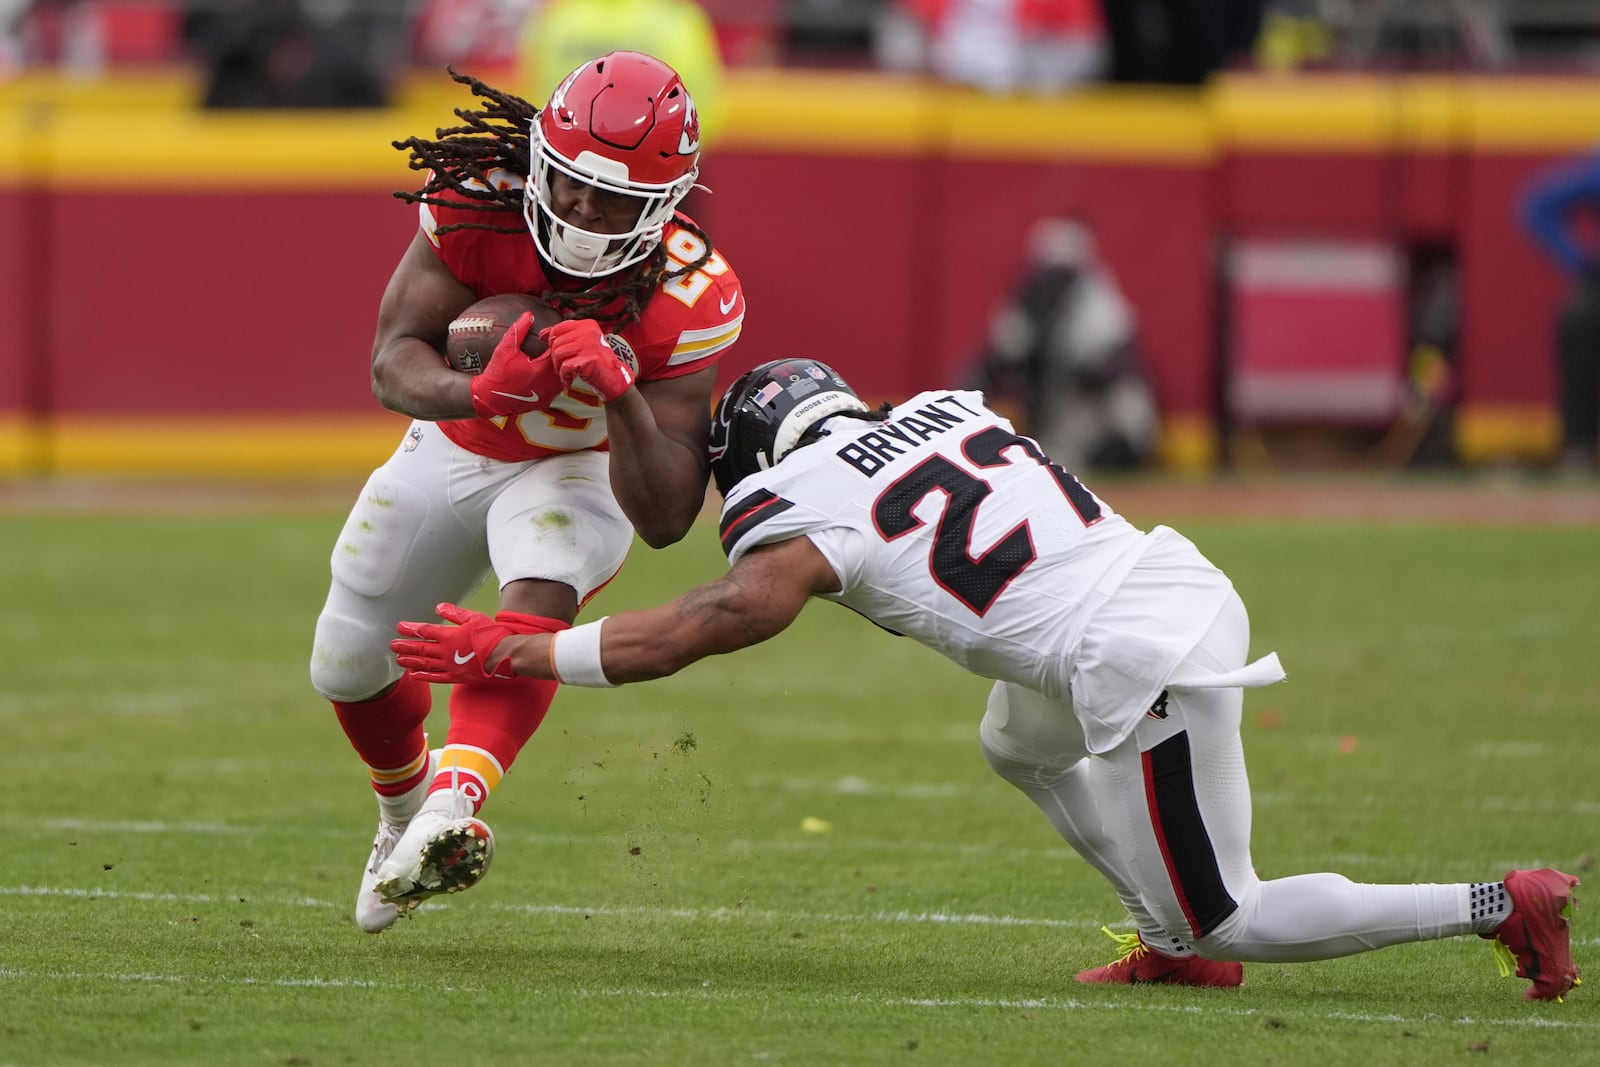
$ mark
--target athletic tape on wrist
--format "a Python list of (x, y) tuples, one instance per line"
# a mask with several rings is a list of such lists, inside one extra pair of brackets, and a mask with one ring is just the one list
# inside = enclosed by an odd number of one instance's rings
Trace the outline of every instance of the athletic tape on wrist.
[(607, 616), (593, 622), (562, 631), (552, 636), (551, 649), (552, 669), (557, 681), (565, 684), (589, 687), (616, 687), (606, 676), (602, 668), (600, 650), (601, 631)]

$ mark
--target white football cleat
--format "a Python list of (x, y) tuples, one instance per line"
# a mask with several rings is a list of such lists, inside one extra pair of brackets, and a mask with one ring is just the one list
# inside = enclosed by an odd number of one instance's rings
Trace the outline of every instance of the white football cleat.
[(462, 891), (476, 885), (485, 875), (494, 853), (493, 835), (488, 825), (472, 813), (472, 801), (455, 790), (444, 790), (433, 794), (391, 849), (389, 857), (377, 867), (374, 889), (380, 900), (406, 915), (428, 897)]
[(426, 798), (429, 787), (437, 771), (441, 750), (430, 750), (427, 772), (422, 782), (401, 798), (402, 807), (409, 807), (410, 813), (403, 822), (392, 823), (380, 818), (371, 853), (363, 871), (354, 911), (355, 921), (361, 930), (368, 933), (380, 933), (392, 926), (399, 914), (394, 904), (383, 901), (375, 890), (378, 880), (378, 869), (390, 857), (416, 812)]

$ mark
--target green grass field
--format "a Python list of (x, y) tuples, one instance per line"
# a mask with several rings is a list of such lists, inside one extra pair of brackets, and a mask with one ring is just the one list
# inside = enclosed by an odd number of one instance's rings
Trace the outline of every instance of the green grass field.
[[(816, 604), (779, 640), (656, 683), (607, 691), (567, 690), (485, 813), (497, 830), (497, 864), (483, 885), (375, 938), (357, 932), (349, 908), (374, 821), (361, 767), (306, 678), (305, 661), (342, 509), (310, 504), (275, 514), (9, 514), (0, 519), (0, 645), (6, 656), (0, 702), (8, 797), (0, 807), (0, 1065), (731, 1064), (1175, 1064), (1600, 1063), (1600, 928), (1580, 911), (1574, 938), (1597, 978), (1562, 1004), (1524, 1003), (1522, 981), (1499, 978), (1485, 942), (1471, 937), (1304, 965), (1248, 965), (1245, 987), (1232, 991), (1076, 986), (1071, 974), (1113, 955), (1099, 927), (1120, 917), (1113, 894), (983, 762), (974, 739), (988, 685), (830, 605)], [(1143, 526), (1171, 519), (1233, 576), (1252, 612), (1256, 650), (1281, 653), (1291, 681), (1248, 695), (1245, 732), (1256, 802), (1255, 859), (1263, 877), (1331, 869), (1368, 882), (1496, 879), (1511, 867), (1559, 865), (1600, 888), (1600, 668), (1597, 528), (1203, 521), (1129, 512)], [(667, 552), (639, 550), (591, 614), (647, 604), (721, 572), (711, 527)]]

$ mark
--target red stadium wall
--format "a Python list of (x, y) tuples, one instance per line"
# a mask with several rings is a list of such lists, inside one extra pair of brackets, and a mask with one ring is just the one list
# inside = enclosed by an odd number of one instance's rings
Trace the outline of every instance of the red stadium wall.
[[(1437, 80), (1226, 81), (1203, 93), (1109, 90), (1056, 100), (994, 99), (940, 87), (857, 75), (746, 74), (732, 93), (728, 132), (706, 164), (703, 220), (742, 274), (752, 311), (726, 371), (798, 349), (826, 355), (870, 397), (892, 398), (963, 376), (992, 308), (1015, 280), (1029, 226), (1042, 215), (1085, 218), (1136, 310), (1174, 466), (1201, 470), (1213, 462), (1224, 352), (1219, 352), (1218, 258), (1231, 241), (1270, 238), (1452, 244), (1462, 266), (1461, 442), (1468, 459), (1539, 453), (1553, 442), (1550, 330), (1561, 282), (1518, 231), (1512, 200), (1530, 172), (1600, 134), (1600, 90), (1586, 84), (1501, 86)], [(93, 90), (42, 83), (0, 91), (0, 472), (342, 472), (367, 467), (391, 447), (402, 420), (375, 409), (365, 371), (378, 294), (415, 224), (414, 211), (388, 194), (416, 181), (389, 141), (443, 123), (465, 95), (431, 80), (391, 112), (344, 115), (205, 115), (192, 108), (193, 85), (174, 78)]]
[(358, 412), (372, 407), (366, 365), (378, 301), (389, 272), (410, 238), (415, 212), (371, 192), (336, 191), (314, 195), (237, 191), (222, 196), (138, 191), (114, 195), (75, 190), (56, 192), (42, 208), (54, 255), (38, 283), (55, 298), (38, 309), (49, 345), (47, 386), (56, 411), (67, 417), (134, 416), (149, 413), (237, 416)]
[(1553, 357), (1555, 315), (1564, 290), (1554, 270), (1519, 227), (1514, 206), (1521, 189), (1538, 170), (1552, 163), (1548, 155), (1478, 155), (1462, 160), (1462, 203), (1456, 230), (1463, 267), (1462, 322), (1466, 358), (1462, 361), (1462, 389), (1467, 397), (1492, 398), (1503, 405), (1533, 407), (1551, 404), (1555, 388)]
[[(734, 363), (742, 365), (807, 347), (827, 356), (865, 395), (900, 398), (933, 382), (952, 383), (966, 374), (986, 328), (989, 310), (1018, 275), (1028, 229), (1043, 214), (1073, 214), (1092, 223), (1102, 252), (1138, 307), (1163, 407), (1180, 412), (1205, 411), (1209, 407), (1211, 303), (1205, 285), (1212, 219), (1207, 173), (1194, 167), (1083, 164), (1075, 166), (948, 160), (917, 167), (905, 161), (815, 157), (797, 174), (793, 159), (727, 150), (714, 163), (716, 191), (706, 216), (713, 235), (727, 250), (746, 285), (751, 309)], [(1161, 213), (1128, 208), (1148, 201), (1167, 205)], [(798, 205), (791, 211), (770, 209), (773, 203)]]

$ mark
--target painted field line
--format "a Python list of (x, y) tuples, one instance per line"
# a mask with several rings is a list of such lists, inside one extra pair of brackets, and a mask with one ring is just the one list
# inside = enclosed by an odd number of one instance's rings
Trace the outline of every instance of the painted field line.
[[(466, 911), (483, 910), (538, 916), (572, 916), (716, 922), (743, 921), (780, 924), (895, 924), (1079, 929), (1124, 928), (1127, 923), (1090, 919), (1037, 918), (976, 913), (888, 911), (855, 914), (794, 912), (723, 907), (711, 908), (684, 908), (628, 906), (582, 906), (553, 904), (452, 901), (427, 902), (421, 908), (428, 911), (456, 908)], [(311, 897), (259, 899), (229, 895), (159, 893), (21, 885), (0, 888), (0, 896), (118, 900), (203, 904), (244, 904), (331, 909), (345, 906)], [(1572, 938), (1574, 946), (1600, 947), (1600, 937)]]
[[(1418, 1017), (1395, 1014), (1302, 1011), (1217, 1005), (1169, 1004), (1139, 1000), (1084, 1001), (1071, 998), (994, 998), (976, 997), (914, 998), (772, 992), (764, 989), (749, 990), (616, 988), (604, 989), (531, 989), (530, 994), (539, 1000), (661, 1000), (732, 1004), (748, 1003), (769, 1012), (774, 1001), (836, 1009), (843, 1007), (900, 1008), (936, 1010), (1007, 1010), (1011, 1011), (1141, 1013), (1241, 1019), (1287, 1018), (1367, 1025), (1420, 1025), (1436, 1024), (1490, 1028), (1527, 1027), (1562, 1030), (1600, 1031), (1600, 1022), (1554, 1019), (1542, 1015), (1504, 1018), (1446, 1017), (1431, 1013)], [(40, 971), (0, 967), (0, 981), (128, 982), (185, 985), (263, 986), (329, 989), (419, 989), (425, 986), (386, 984), (362, 979), (310, 977), (238, 978), (151, 973)], [(477, 992), (459, 985), (439, 986), (441, 992)]]
[(238, 895), (184, 894), (113, 890), (98, 888), (86, 888), (19, 885), (15, 886), (0, 886), (0, 896), (27, 897), (50, 897), (101, 900), (209, 904), (248, 904), (299, 907), (330, 908), (338, 905), (311, 897), (295, 898), (255, 899)]
[[(1463, 1017), (1449, 1019), (1431, 1013), (1418, 1017), (1395, 1014), (1376, 1014), (1352, 1012), (1324, 1012), (1245, 1008), (1205, 1005), (1180, 1005), (1122, 1001), (1088, 1002), (1067, 998), (1058, 999), (910, 998), (868, 1001), (882, 1006), (989, 1008), (1028, 1010), (1139, 1012), (1244, 1018), (1288, 1018), (1381, 1025), (1444, 1023), (1452, 1025), (1487, 1027), (1528, 1027), (1557, 1029), (1600, 1030), (1600, 1022), (1559, 1020), (1541, 1016), (1494, 1019)], [(850, 1003), (851, 998), (829, 998), (838, 1004)]]
[[(888, 855), (923, 853), (982, 857), (1001, 854), (1009, 860), (1077, 861), (1076, 853), (1066, 846), (1020, 847), (995, 845), (982, 842), (907, 841), (857, 838), (835, 832), (827, 835), (766, 839), (732, 838), (722, 846), (729, 851), (840, 854), (879, 852)], [(127, 833), (238, 836), (262, 835), (351, 839), (351, 832), (320, 825), (313, 827), (297, 824), (245, 825), (216, 822), (105, 821), (64, 818), (43, 820), (0, 817), (0, 827), (19, 826), (91, 833)], [(1482, 863), (1460, 858), (1436, 861), (1427, 869), (1432, 880), (1482, 881), (1496, 872), (1512, 869), (1533, 869), (1550, 864), (1549, 858), (1534, 857), (1500, 857)], [(501, 830), (496, 835), (501, 844), (512, 842), (534, 846), (575, 847), (595, 846), (629, 847), (639, 842), (637, 833), (520, 833)], [(1384, 855), (1348, 852), (1319, 857), (1307, 857), (1301, 865), (1305, 871), (1338, 870), (1345, 866), (1382, 864), (1412, 870), (1417, 864), (1413, 853)], [(668, 847), (679, 843), (680, 838), (670, 835), (661, 842)]]
[[(1015, 858), (1041, 857), (1052, 859), (1070, 859), (1076, 855), (1066, 846), (1031, 848), (1002, 847), (979, 842), (901, 841), (853, 838), (839, 833), (826, 836), (785, 839), (765, 839), (733, 838), (724, 843), (728, 850), (747, 852), (764, 850), (817, 852), (870, 850), (896, 854), (919, 852), (965, 855), (987, 855), (999, 853)], [(261, 835), (352, 839), (352, 832), (324, 826), (310, 827), (300, 824), (245, 825), (216, 822), (169, 822), (154, 820), (16, 819), (0, 817), (0, 827), (23, 826), (89, 833), (242, 836)], [(638, 843), (638, 834), (628, 832), (608, 833), (548, 833), (496, 831), (497, 840), (540, 846), (591, 846), (628, 847)], [(692, 827), (680, 832), (685, 841), (692, 835)], [(364, 824), (360, 833), (371, 834)]]
[[(789, 912), (731, 907), (697, 908), (546, 904), (475, 903), (458, 901), (431, 901), (422, 905), (425, 910), (487, 910), (533, 915), (636, 918), (701, 922), (747, 921), (786, 924), (875, 924), (960, 925), (1099, 929), (1105, 920), (1080, 920), (943, 912), (882, 911), (862, 914)], [(253, 899), (237, 895), (151, 893), (79, 888), (20, 885), (0, 888), (0, 896), (86, 899), (197, 904), (243, 904), (325, 908), (345, 906), (312, 898)]]
[(76, 830), (95, 833), (186, 834), (227, 836), (232, 835), (249, 835), (260, 832), (254, 828), (213, 821), (192, 821), (172, 822), (157, 820), (86, 820), (70, 818), (57, 818), (37, 821), (36, 825), (58, 830)]
[(0, 981), (11, 980), (33, 981), (38, 980), (81, 982), (93, 981), (160, 984), (246, 986), (301, 988), (405, 989), (410, 987), (404, 985), (349, 978), (295, 977), (260, 978), (238, 977), (219, 977), (129, 972), (33, 971), (0, 966)]
[[(950, 782), (926, 783), (904, 782), (879, 783), (857, 776), (845, 776), (838, 778), (807, 778), (799, 777), (773, 778), (751, 777), (740, 785), (758, 791), (779, 789), (790, 793), (828, 795), (880, 797), (923, 800), (928, 799), (957, 798), (974, 793), (980, 787)], [(991, 781), (982, 783), (981, 788), (986, 791), (997, 783)]]
[(869, 851), (892, 855), (914, 852), (949, 853), (972, 856), (1001, 855), (1008, 858), (1078, 859), (1075, 852), (1065, 846), (1055, 847), (1031, 848), (999, 846), (975, 842), (969, 843), (918, 841), (905, 842), (866, 838), (854, 838), (844, 834), (830, 832), (825, 835), (788, 839), (761, 839), (734, 838), (727, 841), (727, 849), (748, 852), (802, 852), (843, 853)]
[(884, 911), (856, 914), (790, 912), (724, 907), (704, 909), (688, 908), (612, 907), (586, 908), (549, 904), (507, 904), (497, 903), (457, 905), (467, 908), (540, 915), (570, 915), (664, 919), (714, 922), (747, 921), (789, 924), (910, 924), (1097, 929), (1106, 924), (1104, 920), (1048, 919), (1012, 916), (939, 912)]

